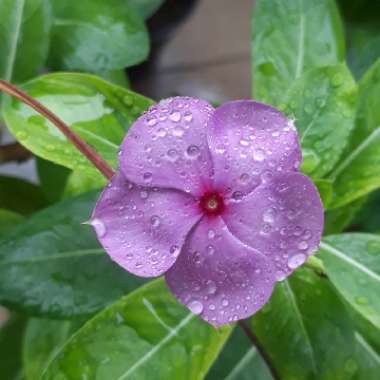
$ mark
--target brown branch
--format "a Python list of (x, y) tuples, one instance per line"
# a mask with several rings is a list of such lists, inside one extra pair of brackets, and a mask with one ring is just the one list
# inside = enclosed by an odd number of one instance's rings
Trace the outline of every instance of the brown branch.
[(56, 126), (75, 146), (107, 179), (111, 179), (114, 174), (112, 167), (89, 145), (78, 137), (65, 123), (36, 100), (26, 94), (11, 84), (3, 80), (0, 80), (0, 89), (7, 94), (16, 98), (22, 102), (28, 105), (42, 115)]
[(0, 164), (4, 163), (13, 162), (22, 162), (27, 160), (32, 156), (30, 151), (23, 147), (23, 146), (16, 142), (17, 143), (13, 143), (0, 146)]
[(240, 327), (246, 335), (250, 340), (260, 354), (263, 359), (267, 365), (268, 369), (269, 369), (274, 380), (282, 380), (273, 364), (271, 359), (260, 342), (259, 341), (257, 337), (246, 323), (244, 320), (240, 320), (238, 323)]

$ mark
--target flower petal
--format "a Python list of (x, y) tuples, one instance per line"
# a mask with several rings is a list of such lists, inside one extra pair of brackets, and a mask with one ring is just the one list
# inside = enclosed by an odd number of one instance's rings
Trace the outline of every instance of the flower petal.
[(322, 234), (324, 217), (323, 208), (318, 191), (309, 178), (299, 173), (285, 173), (276, 176), (270, 181), (260, 186), (240, 201), (230, 201), (223, 216), (230, 231), (240, 240), (269, 257), (276, 267), (276, 280), (282, 280), (299, 266), (318, 248)]
[(175, 97), (163, 101), (152, 107), (136, 121), (130, 129), (121, 147), (119, 163), (122, 171), (129, 180), (140, 185), (180, 189), (197, 195), (201, 194), (212, 172), (212, 165), (206, 135), (206, 126), (210, 117), (214, 110), (207, 102), (187, 97)]
[(265, 256), (243, 244), (230, 233), (220, 216), (212, 218), (205, 218), (195, 227), (184, 246), (176, 263), (165, 275), (167, 283), (171, 291), (179, 301), (184, 304), (193, 312), (200, 315), (203, 319), (212, 324), (218, 326), (248, 317), (260, 309), (270, 297), (275, 281), (271, 263)]
[(201, 215), (195, 202), (191, 196), (176, 190), (160, 190), (142, 187), (131, 184), (121, 174), (117, 174), (103, 192), (98, 201), (92, 216), (91, 223), (94, 227), (99, 241), (113, 260), (128, 271), (138, 276), (149, 277), (159, 276), (174, 264), (187, 235), (194, 224), (200, 219)]
[(208, 139), (214, 165), (215, 177), (215, 187), (222, 190), (228, 188), (232, 194), (237, 197), (242, 194), (248, 194), (264, 180), (277, 172), (298, 170), (302, 158), (297, 133), (292, 122), (281, 113), (273, 107), (250, 100), (228, 102), (216, 109), (209, 124), (208, 131)]

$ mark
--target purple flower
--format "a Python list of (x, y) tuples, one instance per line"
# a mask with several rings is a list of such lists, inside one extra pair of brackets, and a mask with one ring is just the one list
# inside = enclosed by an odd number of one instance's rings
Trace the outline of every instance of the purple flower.
[(102, 193), (94, 211), (92, 221), (99, 240), (112, 259), (128, 271), (139, 276), (152, 277), (164, 274), (169, 288), (178, 300), (209, 323), (217, 326), (251, 316), (268, 301), (275, 283), (284, 279), (306, 260), (318, 247), (323, 227), (323, 210), (318, 192), (311, 181), (299, 172), (301, 153), (297, 134), (292, 122), (274, 108), (249, 100), (228, 102), (215, 109), (206, 102), (186, 97), (177, 97), (160, 102), (139, 118), (131, 128), (121, 147), (119, 160), (120, 170)]

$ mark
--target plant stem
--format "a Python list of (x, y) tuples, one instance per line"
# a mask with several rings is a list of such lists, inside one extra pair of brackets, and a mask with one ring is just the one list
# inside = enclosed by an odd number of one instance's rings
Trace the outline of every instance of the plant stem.
[(246, 323), (244, 320), (240, 320), (238, 323), (240, 327), (244, 332), (250, 340), (260, 354), (263, 359), (267, 365), (268, 369), (269, 369), (274, 380), (282, 380), (273, 364), (271, 359), (259, 341), (257, 337)]
[(54, 114), (37, 101), (23, 92), (13, 85), (4, 80), (0, 80), (0, 89), (7, 94), (16, 98), (22, 102), (28, 105), (42, 115), (56, 126), (74, 145), (106, 178), (110, 180), (114, 176), (114, 171), (110, 165), (89, 145), (75, 134), (67, 125)]

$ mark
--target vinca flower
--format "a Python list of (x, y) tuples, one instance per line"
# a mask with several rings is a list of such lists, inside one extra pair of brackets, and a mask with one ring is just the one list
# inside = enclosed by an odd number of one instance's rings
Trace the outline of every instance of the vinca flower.
[(206, 102), (188, 97), (177, 97), (163, 101), (152, 107), (133, 124), (121, 146), (119, 157), (119, 170), (103, 192), (93, 213), (92, 222), (99, 240), (111, 259), (131, 273), (145, 278), (164, 275), (169, 288), (176, 298), (193, 312), (215, 327), (248, 317), (258, 311), (269, 299), (276, 282), (284, 280), (318, 248), (323, 228), (323, 209), (318, 192), (310, 179), (299, 172), (302, 157), (296, 130), (292, 121), (272, 107), (249, 100), (228, 102), (215, 109)]

